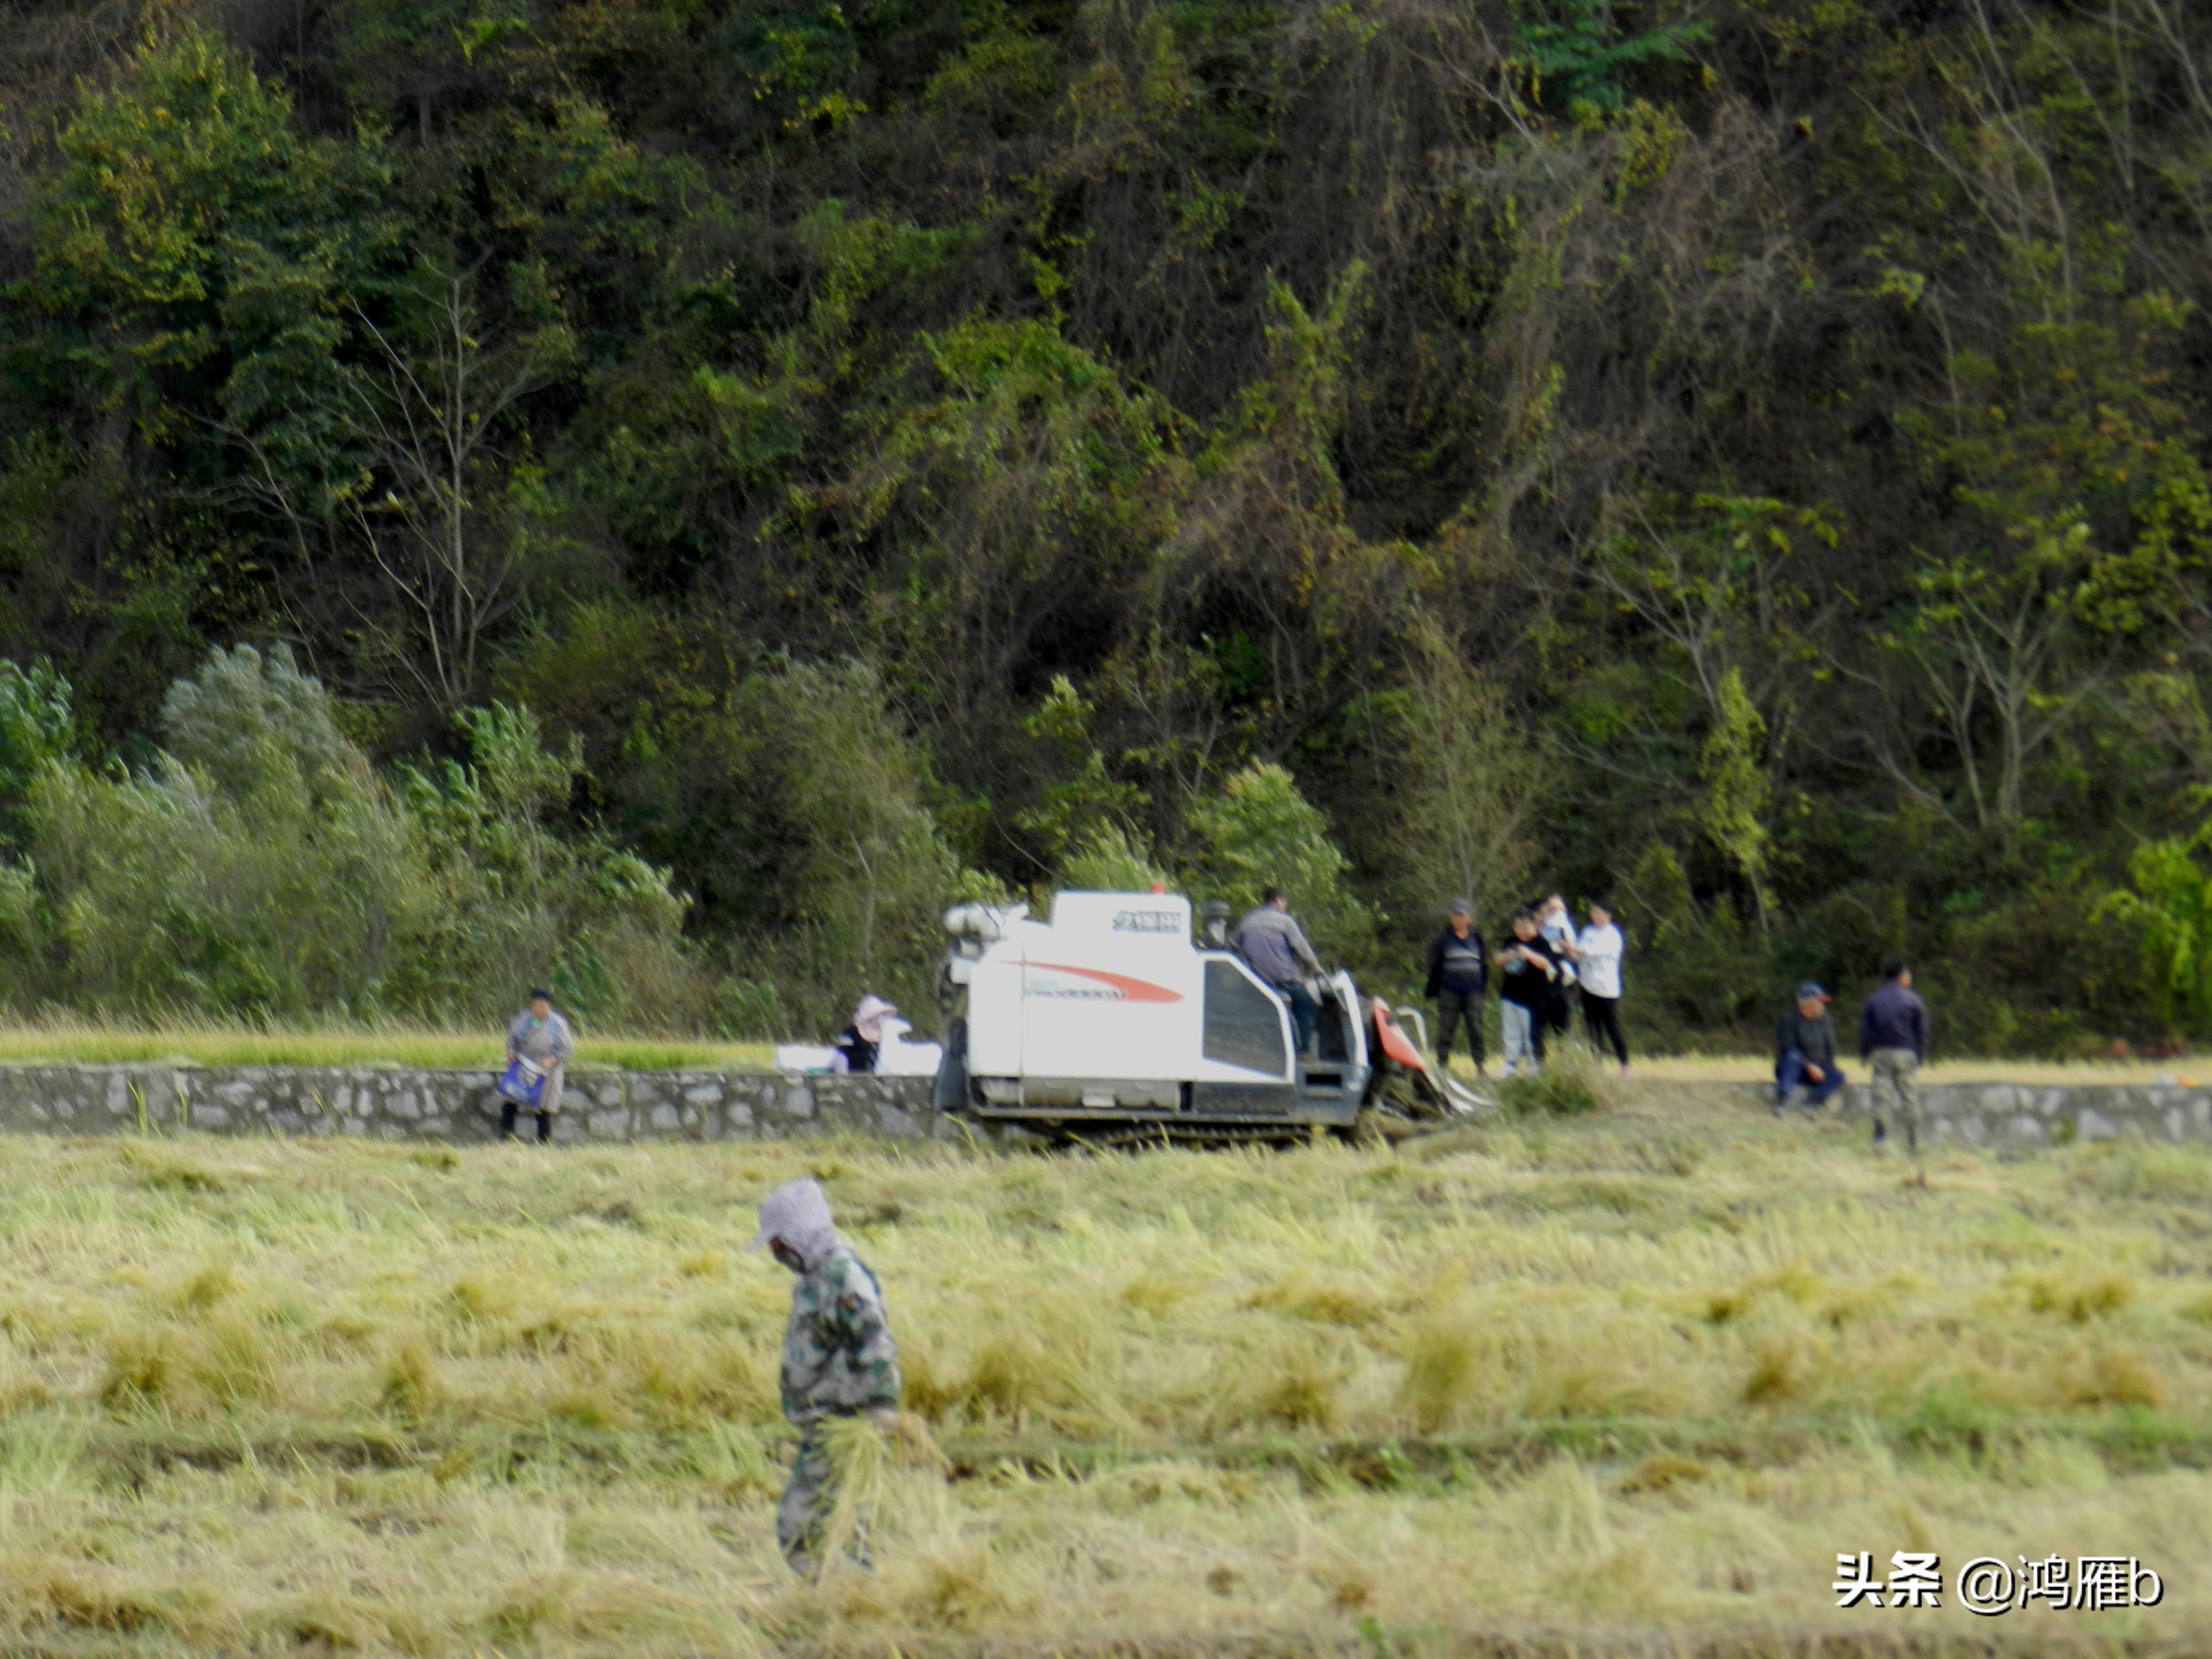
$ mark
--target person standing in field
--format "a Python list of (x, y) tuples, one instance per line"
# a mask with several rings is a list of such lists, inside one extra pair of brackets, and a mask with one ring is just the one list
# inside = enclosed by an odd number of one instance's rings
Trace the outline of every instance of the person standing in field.
[(1464, 1025), (1469, 1053), (1477, 1077), (1483, 1077), (1486, 1059), (1483, 1010), (1488, 963), (1487, 948), (1481, 934), (1473, 925), (1473, 904), (1463, 896), (1451, 902), (1445, 927), (1431, 940), (1427, 955), (1427, 979), (1425, 994), (1437, 1004), (1437, 1023), (1435, 1053), (1439, 1066), (1446, 1066), (1455, 1028)]
[(1501, 1032), (1504, 1076), (1512, 1077), (1524, 1059), (1529, 1075), (1539, 1073), (1546, 1052), (1545, 1030), (1558, 967), (1552, 948), (1540, 933), (1535, 912), (1524, 905), (1512, 918), (1513, 938), (1493, 960), (1500, 970)]
[(1304, 981), (1322, 973), (1321, 963), (1297, 921), (1290, 916), (1287, 896), (1279, 885), (1264, 888), (1261, 904), (1243, 916), (1231, 942), (1256, 975), (1285, 1000), (1292, 1017), (1300, 1054), (1310, 1051), (1319, 1004)]
[[(797, 1277), (782, 1352), (780, 1388), (782, 1413), (802, 1435), (776, 1516), (777, 1541), (788, 1564), (804, 1576), (817, 1572), (823, 1531), (836, 1502), (836, 1472), (824, 1429), (832, 1419), (865, 1415), (886, 1431), (894, 1428), (902, 1385), (897, 1352), (878, 1279), (835, 1228), (828, 1200), (818, 1182), (810, 1178), (788, 1182), (770, 1193), (762, 1204), (758, 1231), (749, 1249), (765, 1248)], [(848, 1548), (856, 1562), (867, 1565), (866, 1538), (857, 1532)]]
[(1924, 1002), (1913, 989), (1910, 966), (1900, 958), (1885, 964), (1882, 985), (1867, 999), (1860, 1022), (1861, 1057), (1869, 1064), (1874, 1117), (1873, 1143), (1878, 1149), (1887, 1142), (1887, 1118), (1893, 1115), (1905, 1129), (1908, 1149), (1917, 1153), (1919, 1112), (1914, 1077), (1929, 1052), (1929, 1021)]
[[(575, 1052), (574, 1032), (565, 1017), (554, 1009), (550, 990), (540, 988), (531, 990), (528, 1006), (510, 1024), (507, 1036), (507, 1060), (510, 1065), (520, 1057), (543, 1069), (544, 1077), (536, 1111), (538, 1123), (537, 1139), (542, 1144), (550, 1140), (553, 1115), (560, 1109), (567, 1064)], [(511, 1099), (502, 1103), (501, 1133), (505, 1139), (514, 1139), (519, 1108)]]
[(1805, 1109), (1810, 1114), (1820, 1109), (1844, 1081), (1837, 1054), (1837, 1035), (1828, 1006), (1833, 1000), (1819, 983), (1808, 981), (1797, 987), (1794, 1004), (1777, 1021), (1774, 1115), (1781, 1116), (1802, 1085), (1806, 1091)]
[(1630, 1071), (1628, 1048), (1620, 1024), (1619, 1009), (1623, 993), (1622, 963), (1626, 940), (1607, 902), (1591, 902), (1588, 910), (1589, 920), (1574, 945), (1586, 1035), (1601, 1056), (1609, 1042), (1617, 1057), (1622, 1076)]

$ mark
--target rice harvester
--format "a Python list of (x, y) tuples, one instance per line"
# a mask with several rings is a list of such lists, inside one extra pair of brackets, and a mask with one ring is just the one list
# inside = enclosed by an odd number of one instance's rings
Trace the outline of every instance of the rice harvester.
[(1329, 972), (1310, 985), (1321, 1005), (1310, 1052), (1298, 1052), (1290, 1007), (1226, 943), (1227, 906), (1213, 901), (1200, 913), (1204, 936), (1194, 938), (1189, 899), (1170, 893), (1062, 891), (1053, 896), (1048, 920), (1032, 919), (1026, 905), (962, 904), (944, 917), (950, 940), (940, 982), (948, 1015), (934, 1099), (940, 1109), (1067, 1139), (1091, 1141), (1293, 1139), (1315, 1129), (1402, 1135), (1483, 1110), (1488, 1104), (1429, 1063), (1419, 1013), (1362, 995), (1347, 972)]

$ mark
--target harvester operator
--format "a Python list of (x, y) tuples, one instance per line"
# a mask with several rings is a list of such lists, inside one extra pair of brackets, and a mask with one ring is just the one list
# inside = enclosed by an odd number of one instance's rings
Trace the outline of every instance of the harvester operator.
[(1320, 962), (1297, 921), (1290, 916), (1287, 896), (1279, 886), (1264, 888), (1261, 904), (1243, 917), (1231, 939), (1232, 947), (1244, 958), (1255, 975), (1281, 995), (1290, 1008), (1297, 1034), (1298, 1050), (1303, 1054), (1310, 1051), (1319, 1004), (1304, 981), (1322, 973)]

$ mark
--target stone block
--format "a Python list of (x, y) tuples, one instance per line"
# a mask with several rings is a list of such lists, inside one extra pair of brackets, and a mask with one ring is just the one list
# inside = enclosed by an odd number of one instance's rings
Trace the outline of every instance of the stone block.
[(662, 1133), (672, 1135), (682, 1127), (681, 1118), (677, 1107), (665, 1103), (652, 1107), (649, 1116), (650, 1127)]

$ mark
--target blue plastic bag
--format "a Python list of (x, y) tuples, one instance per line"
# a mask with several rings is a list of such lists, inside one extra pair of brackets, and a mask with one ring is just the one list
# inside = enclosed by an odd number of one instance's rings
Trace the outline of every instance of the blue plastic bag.
[(537, 1110), (541, 1102), (546, 1073), (544, 1068), (524, 1058), (518, 1057), (511, 1062), (495, 1085), (496, 1091), (504, 1098), (526, 1109)]

